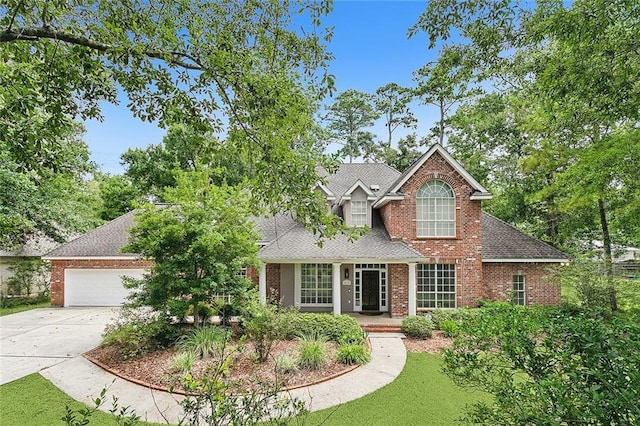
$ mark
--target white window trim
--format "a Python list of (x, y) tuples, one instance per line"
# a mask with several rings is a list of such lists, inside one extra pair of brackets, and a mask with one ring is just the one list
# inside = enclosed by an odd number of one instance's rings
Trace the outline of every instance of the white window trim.
[[(360, 228), (365, 227), (368, 223), (368, 202), (364, 200), (351, 200), (350, 211), (350, 226)], [(364, 205), (364, 211), (361, 213), (356, 213), (354, 208), (356, 204), (360, 205)], [(356, 215), (358, 217), (365, 217), (361, 224), (357, 224), (355, 219)]]
[[(526, 276), (523, 274), (514, 274), (512, 280), (512, 284), (511, 288), (512, 294), (512, 298), (511, 302), (515, 305), (520, 306), (526, 306)], [(523, 290), (516, 290), (515, 285), (517, 284), (521, 284)], [(516, 300), (521, 298), (518, 296), (521, 294), (522, 303), (516, 303)]]
[[(446, 309), (453, 309), (457, 308), (457, 301), (458, 285), (457, 281), (458, 275), (456, 264), (418, 264), (416, 271), (416, 304), (417, 310)], [(438, 274), (438, 266), (445, 266), (445, 265), (453, 267), (454, 277), (454, 292), (437, 291), (438, 285), (437, 276)], [(420, 272), (420, 268), (429, 265), (436, 266), (435, 272), (436, 276), (435, 291), (421, 292), (417, 290), (420, 286), (419, 282)], [(432, 293), (436, 296), (434, 302), (435, 306), (431, 307), (426, 307), (420, 306), (420, 300), (418, 296), (419, 293)], [(452, 307), (446, 307), (438, 306), (438, 302), (442, 301), (437, 297), (446, 294), (448, 295), (453, 294), (454, 296), (453, 300), (454, 302)]]
[[(423, 184), (418, 190), (416, 197), (416, 215), (415, 219), (416, 235), (419, 238), (456, 238), (457, 233), (456, 220), (456, 216), (455, 193), (449, 184), (439, 179), (430, 179)], [(423, 205), (422, 204), (421, 200), (434, 200), (435, 204), (434, 208), (438, 208), (438, 201), (441, 202), (444, 200), (451, 200), (453, 204), (450, 206), (453, 219), (449, 220), (439, 220), (430, 218), (424, 219), (420, 213), (422, 209), (428, 209), (428, 207)], [(418, 197), (423, 187), (433, 183), (439, 183), (447, 188), (451, 191), (452, 197), (443, 198), (445, 197)], [(437, 235), (441, 225), (446, 223), (449, 224), (453, 224), (451, 234), (443, 235)], [(434, 230), (436, 231), (433, 236), (427, 232), (421, 233), (420, 226), (427, 223), (434, 223)], [(426, 211), (427, 216), (432, 212)]]
[[(296, 264), (295, 269), (295, 278), (294, 276), (295, 286), (294, 292), (295, 294), (296, 306), (303, 307), (333, 307), (335, 299), (333, 292), (333, 269), (331, 276), (332, 278), (330, 290), (331, 290), (331, 297), (332, 303), (302, 303), (302, 264)], [(329, 265), (333, 268), (333, 265), (330, 263), (326, 263), (310, 262), (305, 264), (325, 265)], [(317, 289), (317, 282), (316, 287)]]

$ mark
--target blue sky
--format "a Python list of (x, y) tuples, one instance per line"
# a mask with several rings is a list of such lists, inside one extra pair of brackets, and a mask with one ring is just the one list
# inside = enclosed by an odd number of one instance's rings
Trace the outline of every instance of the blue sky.
[[(406, 36), (407, 29), (415, 23), (427, 4), (423, 1), (339, 1), (334, 2), (334, 10), (325, 21), (327, 25), (335, 25), (334, 37), (329, 47), (335, 58), (330, 65), (330, 71), (336, 78), (337, 93), (351, 88), (370, 93), (389, 82), (394, 82), (406, 86), (412, 86), (412, 72), (426, 63), (435, 59), (437, 52), (427, 50), (427, 35), (420, 34), (409, 41)], [(159, 143), (166, 132), (151, 123), (146, 123), (134, 118), (126, 107), (126, 99), (118, 106), (103, 104), (103, 113), (105, 118), (103, 122), (91, 121), (86, 123), (87, 132), (85, 138), (91, 152), (91, 158), (103, 171), (116, 174), (124, 171), (119, 163), (120, 156), (129, 148), (146, 146)], [(419, 121), (417, 132), (420, 136), (426, 134), (437, 118), (435, 110), (429, 107), (415, 104), (413, 110)], [(384, 138), (384, 127), (378, 123), (371, 131)], [(398, 130), (394, 135), (395, 140), (409, 132)], [(333, 100), (328, 98), (324, 104), (330, 104)]]

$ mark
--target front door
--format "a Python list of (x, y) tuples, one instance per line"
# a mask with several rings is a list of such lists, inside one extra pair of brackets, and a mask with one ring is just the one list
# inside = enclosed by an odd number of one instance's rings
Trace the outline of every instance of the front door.
[(377, 311), (380, 309), (379, 304), (379, 271), (366, 271), (362, 271), (362, 310), (369, 311)]

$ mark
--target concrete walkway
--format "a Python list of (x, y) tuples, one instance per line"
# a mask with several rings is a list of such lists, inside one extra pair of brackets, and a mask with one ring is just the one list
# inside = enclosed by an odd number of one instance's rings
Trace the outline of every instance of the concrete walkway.
[[(112, 395), (117, 396), (119, 406), (128, 406), (146, 421), (162, 423), (177, 423), (181, 417), (180, 396), (146, 388), (113, 376), (80, 356), (52, 365), (39, 373), (76, 400), (92, 405), (92, 400), (99, 395), (102, 389), (107, 387), (107, 403), (101, 408), (107, 412), (111, 407)], [(369, 335), (371, 346), (371, 362), (335, 379), (307, 387), (293, 390), (289, 393), (292, 397), (304, 400), (312, 411), (323, 409), (357, 399), (390, 383), (397, 377), (404, 367), (406, 360), (406, 352), (400, 336), (396, 334), (373, 334)]]

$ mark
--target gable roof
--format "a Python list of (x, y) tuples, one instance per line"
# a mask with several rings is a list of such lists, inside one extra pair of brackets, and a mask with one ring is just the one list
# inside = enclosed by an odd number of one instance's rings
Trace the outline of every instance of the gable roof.
[(351, 200), (351, 196), (356, 189), (360, 188), (364, 191), (367, 196), (367, 200), (374, 200), (378, 198), (370, 187), (366, 186), (359, 178), (343, 195), (340, 200), (339, 205), (343, 205), (347, 201)]
[(46, 254), (43, 258), (44, 260), (59, 259), (106, 258), (121, 258), (126, 259), (139, 257), (139, 255), (131, 253), (122, 253), (120, 249), (127, 244), (129, 235), (128, 230), (133, 226), (135, 210), (134, 210), (100, 226), (89, 232), (60, 246)]
[(390, 187), (388, 191), (374, 204), (375, 208), (381, 207), (389, 201), (396, 199), (402, 199), (403, 195), (399, 192), (403, 185), (422, 167), (424, 163), (436, 153), (440, 154), (451, 167), (463, 177), (473, 190), (470, 200), (481, 200), (493, 198), (491, 193), (478, 182), (474, 177), (469, 174), (459, 162), (452, 157), (444, 147), (436, 143), (402, 173)]
[[(326, 186), (336, 197), (339, 200), (351, 190), (355, 189), (355, 185), (359, 180), (363, 187), (367, 188), (378, 198), (387, 191), (400, 174), (397, 170), (385, 164), (379, 163), (343, 163), (338, 168), (335, 173), (331, 174), (323, 170), (318, 171), (326, 180)], [(380, 186), (376, 192), (370, 188), (376, 185)]]
[(569, 262), (570, 258), (566, 254), (546, 243), (528, 235), (503, 221), (487, 213), (482, 212), (482, 258), (483, 263), (507, 262), (514, 263), (534, 262), (541, 263), (562, 263)]

